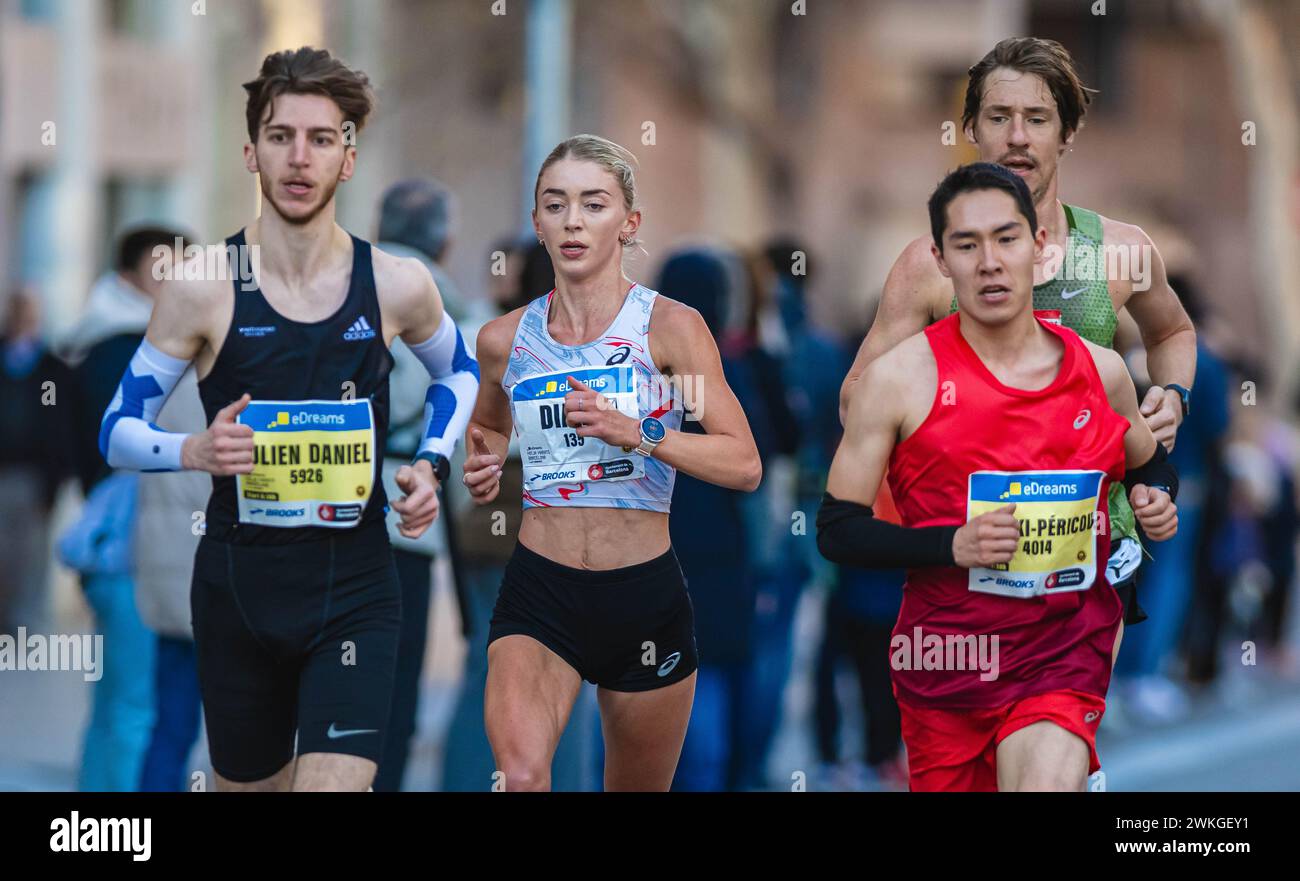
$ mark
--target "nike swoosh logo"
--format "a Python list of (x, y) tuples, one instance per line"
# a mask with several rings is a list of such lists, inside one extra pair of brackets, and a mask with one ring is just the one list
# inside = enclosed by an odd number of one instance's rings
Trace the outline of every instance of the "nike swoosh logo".
[(338, 729), (335, 723), (332, 722), (327, 732), (328, 739), (336, 739), (361, 734), (378, 733), (378, 729), (365, 729), (343, 730)]
[(1062, 299), (1069, 299), (1085, 291), (1086, 290), (1086, 286), (1072, 291), (1064, 291), (1060, 294)]

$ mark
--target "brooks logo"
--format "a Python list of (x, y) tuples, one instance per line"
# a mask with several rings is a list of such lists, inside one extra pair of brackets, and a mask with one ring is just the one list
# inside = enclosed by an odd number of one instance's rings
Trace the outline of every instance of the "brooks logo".
[(376, 333), (371, 327), (364, 316), (357, 319), (343, 335), (344, 341), (357, 341), (375, 338)]

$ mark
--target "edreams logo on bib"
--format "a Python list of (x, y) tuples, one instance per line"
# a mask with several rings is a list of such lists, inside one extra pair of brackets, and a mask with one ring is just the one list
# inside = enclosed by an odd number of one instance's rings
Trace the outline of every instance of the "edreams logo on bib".
[(305, 411), (301, 411), (291, 414), (287, 411), (277, 411), (275, 419), (267, 424), (265, 430), (269, 431), (287, 426), (291, 428), (296, 426), (311, 425), (337, 426), (342, 427), (346, 425), (346, 417), (340, 413), (320, 413)]
[[(567, 393), (570, 389), (567, 379), (562, 382), (554, 380), (547, 381), (546, 385), (535, 393), (533, 397), (541, 397), (550, 396), (560, 393)], [(585, 383), (592, 390), (599, 391), (605, 388), (613, 378), (605, 375), (599, 375), (588, 379)]]
[(1007, 490), (999, 495), (999, 501), (1018, 496), (1029, 497), (1044, 495), (1073, 494), (1078, 493), (1078, 485), (1066, 483), (1051, 484), (1031, 482), (1011, 481)]
[(375, 338), (376, 333), (371, 327), (363, 315), (355, 321), (343, 335), (344, 341), (357, 341)]

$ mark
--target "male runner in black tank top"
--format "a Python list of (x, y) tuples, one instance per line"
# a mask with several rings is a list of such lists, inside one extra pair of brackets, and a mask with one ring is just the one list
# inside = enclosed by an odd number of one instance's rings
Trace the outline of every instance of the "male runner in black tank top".
[[(384, 523), (387, 503), (401, 515), (403, 534), (418, 537), (438, 515), (436, 490), (477, 395), (478, 372), (426, 268), (416, 260), (395, 258), (346, 233), (335, 222), (334, 190), (352, 175), (356, 158), (354, 140), (372, 106), (368, 79), (320, 50), (304, 49), (267, 56), (257, 79), (247, 84), (249, 139), (244, 151), (248, 171), (259, 174), (265, 210), (249, 227), (227, 240), (231, 271), (195, 280), (205, 269), (193, 263), (163, 285), (146, 337), (105, 416), (99, 444), (112, 465), (141, 470), (201, 469), (214, 475), (205, 534), (195, 558), (192, 610), (201, 691), (217, 788), (229, 790), (366, 790), (373, 779), (388, 718), (400, 621), (400, 593)], [(425, 439), (415, 460), (395, 477), (406, 497), (386, 501), (379, 474), (388, 418), (389, 343), (400, 334), (434, 379), (426, 401)], [(189, 361), (197, 361), (201, 397), (211, 425), (206, 432), (185, 436), (160, 431), (151, 421)]]

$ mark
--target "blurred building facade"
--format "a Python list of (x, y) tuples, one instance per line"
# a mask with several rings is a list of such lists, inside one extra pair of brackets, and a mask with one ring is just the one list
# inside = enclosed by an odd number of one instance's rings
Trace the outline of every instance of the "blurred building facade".
[[(417, 172), (436, 175), (461, 195), (461, 228), (447, 266), (468, 290), (484, 288), (491, 242), (523, 228), (541, 137), (591, 130), (629, 146), (640, 157), (646, 252), (630, 269), (648, 279), (674, 242), (704, 236), (754, 246), (773, 233), (791, 233), (806, 241), (816, 264), (813, 312), (826, 325), (862, 330), (890, 265), (907, 241), (925, 232), (924, 201), (942, 173), (974, 156), (961, 135), (945, 144), (943, 123), (958, 124), (966, 69), (1003, 36), (1034, 33), (1063, 41), (1099, 94), (1063, 170), (1062, 197), (1145, 227), (1177, 268), (1194, 272), (1243, 338), (1259, 342), (1279, 380), (1294, 382), (1300, 365), (1300, 135), (1298, 129), (1300, 5), (1279, 0), (1108, 0), (1105, 16), (1076, 0), (486, 0), (0, 0), (0, 261), (7, 282), (30, 280), (46, 300), (53, 328), (69, 322), (94, 273), (106, 265), (110, 237), (125, 224), (142, 219), (176, 222), (208, 242), (231, 232), (257, 210), (257, 187), (242, 166), (243, 91), (266, 51), (309, 43), (323, 45), (368, 72), (377, 86), (378, 112), (359, 140), (358, 176), (339, 191), (340, 222), (359, 234), (372, 235), (377, 195), (394, 180)], [(42, 141), (47, 121), (56, 125), (56, 143)], [(1253, 122), (1253, 145), (1243, 143), (1246, 122)]]

